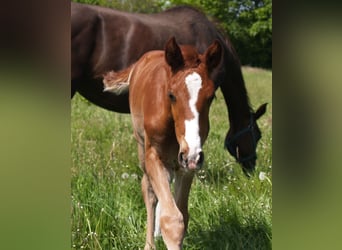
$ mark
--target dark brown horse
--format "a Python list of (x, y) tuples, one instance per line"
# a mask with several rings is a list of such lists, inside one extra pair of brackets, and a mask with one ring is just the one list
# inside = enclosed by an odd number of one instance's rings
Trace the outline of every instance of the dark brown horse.
[(71, 86), (72, 96), (77, 92), (95, 104), (106, 109), (118, 112), (129, 113), (128, 92), (124, 91), (117, 95), (107, 92), (103, 92), (102, 75), (109, 70), (117, 71), (125, 68), (137, 61), (145, 52), (156, 49), (163, 49), (165, 42), (174, 35), (180, 44), (189, 44), (195, 46), (201, 54), (214, 40), (218, 40), (223, 48), (223, 62), (214, 77), (215, 88), (221, 88), (228, 110), (230, 127), (225, 140), (225, 145), (229, 152), (242, 164), (244, 171), (254, 169), (256, 158), (256, 147), (261, 134), (256, 121), (266, 110), (266, 104), (262, 105), (255, 113), (250, 106), (249, 101), (242, 74), (239, 60), (231, 44), (202, 13), (190, 7), (176, 7), (160, 13), (148, 15), (144, 14), (128, 13), (102, 7), (71, 3), (72, 45), (72, 77)]
[[(140, 165), (145, 173), (142, 179), (142, 189), (147, 212), (147, 232), (145, 250), (155, 249), (153, 237), (154, 225), (155, 220), (161, 227), (162, 236), (168, 249), (178, 250), (182, 248), (182, 243), (188, 224), (189, 217), (188, 212), (188, 200), (191, 184), (196, 171), (203, 165), (204, 157), (202, 147), (208, 135), (209, 129), (209, 109), (214, 96), (215, 90), (214, 82), (211, 78), (222, 59), (222, 48), (219, 42), (215, 41), (201, 56), (193, 46), (183, 46), (179, 47), (174, 38), (167, 42), (164, 52), (160, 50), (147, 52), (131, 67), (118, 73), (114, 72), (106, 75), (104, 81), (107, 91), (115, 91), (118, 86), (121, 90), (123, 84), (129, 87), (129, 101), (135, 137), (138, 143)], [(175, 197), (173, 197), (170, 187), (170, 182), (175, 175)], [(155, 215), (157, 200), (160, 207), (160, 214)]]

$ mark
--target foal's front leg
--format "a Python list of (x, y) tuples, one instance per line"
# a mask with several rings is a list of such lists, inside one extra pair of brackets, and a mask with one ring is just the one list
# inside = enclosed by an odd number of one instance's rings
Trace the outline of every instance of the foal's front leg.
[(174, 186), (175, 190), (175, 198), (178, 209), (182, 212), (184, 220), (185, 229), (185, 233), (186, 233), (189, 219), (188, 206), (188, 200), (190, 192), (191, 185), (194, 177), (195, 172), (186, 172), (180, 170), (176, 172), (175, 177), (175, 182)]
[[(154, 229), (155, 207), (156, 207), (157, 199), (147, 175), (145, 172), (145, 155), (144, 144), (143, 140), (138, 140), (138, 149), (139, 159), (141, 167), (144, 172), (144, 173), (143, 177), (141, 181), (142, 193), (147, 213), (147, 225), (146, 240), (144, 250), (148, 250), (155, 249), (154, 239), (153, 235)], [(136, 134), (137, 138), (141, 138), (140, 136)]]
[(146, 175), (147, 173), (149, 180), (158, 199), (158, 201), (161, 207), (160, 223), (162, 235), (164, 241), (168, 249), (169, 250), (180, 250), (182, 246), (182, 243), (184, 235), (184, 222), (182, 213), (178, 209), (170, 189), (169, 180), (169, 173), (160, 159), (155, 149), (152, 147), (146, 151), (145, 164)]
[(145, 204), (147, 213), (147, 226), (146, 241), (144, 249), (145, 250), (155, 249), (154, 239), (153, 235), (154, 231), (154, 227), (155, 209), (157, 201), (157, 198), (154, 192), (146, 174), (144, 174), (142, 180), (141, 184), (142, 186), (142, 191)]

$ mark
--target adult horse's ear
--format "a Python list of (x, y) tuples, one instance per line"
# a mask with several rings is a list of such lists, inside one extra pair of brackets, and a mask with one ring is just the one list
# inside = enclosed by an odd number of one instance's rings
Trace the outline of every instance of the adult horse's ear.
[(267, 103), (265, 103), (261, 105), (257, 110), (254, 115), (255, 120), (259, 119), (266, 111)]
[(220, 63), (222, 59), (222, 46), (218, 40), (215, 40), (208, 48), (205, 53), (205, 60), (207, 67), (209, 73), (211, 73)]
[(180, 48), (176, 42), (175, 37), (173, 37), (169, 39), (165, 46), (165, 58), (166, 62), (170, 65), (171, 68), (173, 73), (174, 73), (184, 66), (184, 61)]

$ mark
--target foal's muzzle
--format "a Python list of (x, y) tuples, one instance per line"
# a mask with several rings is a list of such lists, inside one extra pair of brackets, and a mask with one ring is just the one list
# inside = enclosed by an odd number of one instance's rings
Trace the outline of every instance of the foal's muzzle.
[(186, 153), (182, 152), (181, 151), (178, 155), (178, 158), (179, 164), (185, 168), (185, 169), (194, 170), (200, 169), (202, 167), (204, 160), (204, 154), (201, 150), (199, 153), (191, 155), (187, 155)]

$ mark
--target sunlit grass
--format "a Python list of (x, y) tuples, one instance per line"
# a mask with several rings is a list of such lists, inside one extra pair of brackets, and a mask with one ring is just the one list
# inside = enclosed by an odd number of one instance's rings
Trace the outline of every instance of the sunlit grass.
[[(72, 189), (72, 249), (143, 249), (145, 236), (146, 213), (141, 193), (140, 184), (142, 173), (138, 166), (137, 147), (132, 132), (130, 115), (117, 114), (99, 108), (76, 95), (72, 101), (71, 133), (72, 175), (71, 185)], [(210, 133), (204, 148), (206, 155), (205, 165), (194, 180), (189, 201), (190, 219), (188, 232), (184, 242), (184, 249), (271, 249), (272, 229), (272, 87), (272, 72), (258, 69), (244, 68), (244, 74), (252, 105), (254, 109), (264, 102), (269, 103), (267, 112), (258, 123), (263, 135), (258, 147), (258, 158), (256, 175), (249, 179), (244, 176), (239, 166), (223, 147), (224, 139), (228, 128), (227, 113), (221, 92), (217, 91), (217, 98), (213, 103), (210, 113), (211, 127)], [(160, 239), (157, 244), (158, 249), (166, 249), (163, 243)], [(258, 179), (260, 171), (267, 177), (262, 180)]]

